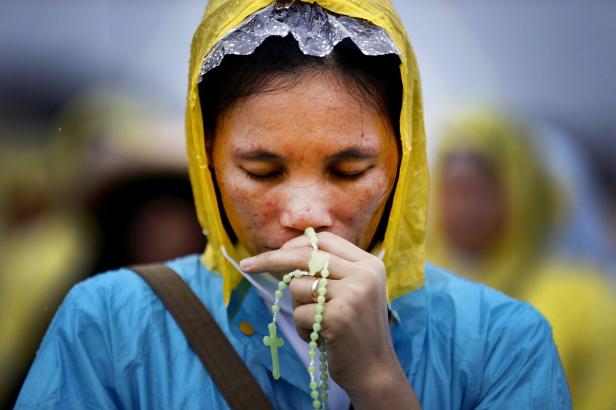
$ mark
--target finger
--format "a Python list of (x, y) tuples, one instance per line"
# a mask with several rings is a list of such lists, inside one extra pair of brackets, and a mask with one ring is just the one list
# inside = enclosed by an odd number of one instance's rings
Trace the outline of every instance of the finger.
[(309, 343), (310, 341), (310, 339), (311, 329), (308, 329), (300, 328), (296, 326), (296, 330), (301, 339)]
[[(251, 273), (256, 273), (269, 272), (274, 274), (291, 272), (297, 269), (307, 271), (313, 248), (293, 248), (281, 249), (265, 252), (261, 254), (245, 259), (240, 262), (240, 267), (244, 272)], [(354, 272), (357, 268), (353, 263), (333, 254), (329, 254), (329, 259), (328, 268), (331, 279), (341, 279), (348, 276)]]
[(317, 234), (318, 240), (318, 248), (321, 250), (348, 260), (354, 262), (363, 260), (372, 256), (371, 254), (360, 248), (350, 241), (333, 233), (324, 231)]
[(301, 235), (291, 239), (282, 245), (281, 248), (290, 248), (307, 247), (311, 247), (311, 244), (309, 238), (305, 235)]
[[(311, 277), (303, 277), (299, 278), (293, 279), (289, 285), (289, 287), (294, 307), (305, 304), (310, 304), (314, 303), (312, 296), (312, 290), (315, 282), (322, 279)], [(342, 284), (337, 280), (332, 280), (328, 279), (327, 286), (326, 301), (328, 301), (334, 297)], [(320, 287), (320, 284), (315, 285)]]
[[(308, 337), (311, 332), (312, 332), (316, 310), (316, 304), (307, 304), (296, 307), (294, 310), (293, 315), (294, 321), (299, 334), (299, 331), (304, 331), (308, 333)], [(324, 321), (320, 322), (323, 323)]]
[[(324, 231), (317, 234), (318, 241), (317, 245), (319, 249), (339, 256), (350, 261), (358, 261), (370, 256), (370, 254), (346, 239), (331, 232)], [(312, 247), (309, 238), (305, 235), (301, 235), (286, 242), (281, 248), (289, 248)]]

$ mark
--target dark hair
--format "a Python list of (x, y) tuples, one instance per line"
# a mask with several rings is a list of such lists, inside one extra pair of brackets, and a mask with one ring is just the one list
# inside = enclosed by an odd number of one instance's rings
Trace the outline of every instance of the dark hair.
[(399, 122), (402, 100), (402, 86), (399, 68), (400, 61), (398, 55), (366, 56), (349, 40), (342, 40), (327, 57), (316, 57), (303, 54), (294, 38), (290, 35), (286, 37), (269, 37), (249, 56), (226, 55), (220, 66), (206, 74), (199, 88), (206, 137), (213, 138), (216, 132), (217, 123), (221, 115), (242, 99), (257, 94), (271, 92), (289, 87), (302, 76), (328, 72), (334, 74), (333, 78), (338, 81), (354, 96), (390, 118), (393, 129), (399, 141)]

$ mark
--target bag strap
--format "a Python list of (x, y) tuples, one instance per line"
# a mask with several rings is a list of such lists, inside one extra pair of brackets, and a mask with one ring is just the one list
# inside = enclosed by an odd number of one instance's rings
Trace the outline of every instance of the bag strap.
[(148, 283), (172, 315), (183, 332), (189, 343), (201, 361), (231, 409), (235, 410), (246, 409), (272, 409), (271, 405), (258, 384), (211, 315), (190, 288), (176, 272), (164, 264), (149, 264), (130, 267)]

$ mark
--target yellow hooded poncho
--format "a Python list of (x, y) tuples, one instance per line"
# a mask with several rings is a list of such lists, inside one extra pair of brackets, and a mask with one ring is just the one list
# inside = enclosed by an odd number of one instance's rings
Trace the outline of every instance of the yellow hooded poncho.
[[(391, 300), (423, 285), (423, 245), (426, 221), (428, 185), (420, 80), (414, 55), (399, 17), (388, 0), (323, 0), (316, 3), (332, 12), (366, 20), (386, 30), (402, 53), (400, 69), (403, 86), (403, 97), (400, 127), (402, 157), (398, 180), (383, 245), (385, 252), (384, 260), (387, 270), (388, 295)], [(232, 293), (242, 280), (242, 276), (227, 262), (222, 253), (223, 246), (235, 260), (242, 257), (231, 243), (221, 221), (220, 209), (217, 203), (213, 179), (208, 167), (204, 136), (204, 128), (197, 83), (203, 59), (222, 38), (251, 14), (271, 4), (272, 0), (240, 0), (236, 1), (210, 0), (201, 24), (197, 28), (192, 42), (186, 115), (186, 130), (190, 172), (199, 220), (208, 238), (208, 245), (202, 261), (210, 269), (221, 273), (224, 283), (224, 301), (228, 304)]]
[(570, 386), (574, 409), (609, 409), (616, 404), (616, 389), (613, 381), (616, 376), (616, 307), (612, 284), (591, 268), (569, 261), (560, 260), (550, 255), (545, 247), (545, 239), (556, 218), (562, 215), (563, 208), (556, 185), (550, 182), (546, 173), (540, 166), (540, 159), (527, 136), (532, 131), (522, 123), (496, 111), (479, 110), (465, 113), (449, 124), (437, 156), (435, 175), (437, 179), (441, 176), (446, 158), (456, 151), (483, 155), (493, 166), (504, 188), (508, 209), (508, 220), (501, 238), (486, 252), (470, 263), (461, 259), (446, 239), (438, 212), (439, 197), (434, 194), (431, 206), (433, 212), (427, 237), (427, 260), (455, 272), (462, 273), (533, 305), (547, 318), (553, 328), (553, 334)]
[(501, 238), (493, 241), (492, 245), (469, 263), (463, 263), (445, 237), (443, 223), (438, 212), (441, 200), (438, 195), (433, 195), (431, 206), (432, 211), (428, 239), (428, 259), (454, 272), (464, 274), (517, 297), (521, 281), (519, 275), (526, 265), (533, 264), (533, 260), (540, 250), (541, 241), (556, 213), (556, 191), (549, 185), (526, 135), (530, 132), (523, 124), (495, 111), (478, 110), (464, 113), (448, 125), (438, 152), (435, 169), (435, 190), (439, 183), (447, 158), (453, 153), (471, 153), (486, 158), (495, 169), (496, 175), (504, 189), (507, 206), (507, 219)]

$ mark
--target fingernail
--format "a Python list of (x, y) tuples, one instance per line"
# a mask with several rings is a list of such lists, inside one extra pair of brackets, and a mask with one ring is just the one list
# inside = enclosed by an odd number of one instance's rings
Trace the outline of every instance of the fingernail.
[(240, 268), (243, 270), (251, 269), (249, 268), (253, 265), (254, 259), (253, 257), (249, 257), (240, 261)]

